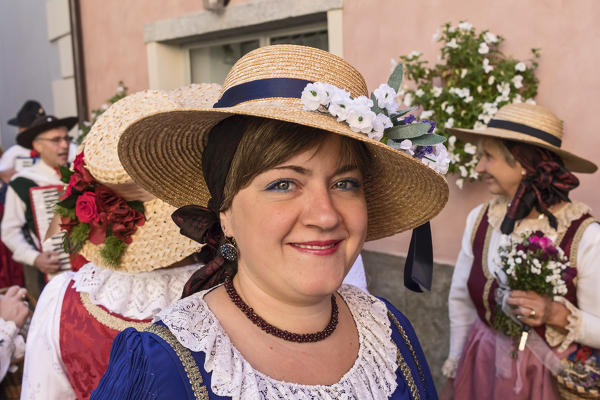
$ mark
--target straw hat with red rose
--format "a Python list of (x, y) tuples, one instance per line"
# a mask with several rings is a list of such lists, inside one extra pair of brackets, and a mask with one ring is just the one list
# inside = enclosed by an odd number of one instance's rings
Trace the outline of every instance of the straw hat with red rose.
[(167, 110), (186, 104), (191, 107), (205, 107), (214, 104), (220, 90), (219, 85), (214, 84), (190, 85), (173, 91), (143, 91), (129, 96), (112, 105), (95, 123), (83, 142), (82, 149), (74, 161), (71, 170), (62, 169), (63, 181), (69, 182), (57, 206), (57, 212), (61, 217), (61, 227), (66, 230), (65, 245), (70, 252), (80, 254), (88, 260), (99, 266), (124, 272), (144, 272), (166, 267), (182, 260), (199, 250), (199, 244), (179, 234), (179, 229), (170, 219), (175, 208), (156, 198), (136, 185), (122, 166), (117, 154), (117, 145), (124, 129), (133, 121), (148, 115), (156, 109)]

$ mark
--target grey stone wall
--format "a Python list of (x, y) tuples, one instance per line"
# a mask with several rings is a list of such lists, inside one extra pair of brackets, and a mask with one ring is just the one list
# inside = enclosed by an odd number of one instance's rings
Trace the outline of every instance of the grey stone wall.
[(369, 291), (374, 295), (384, 297), (397, 307), (411, 322), (417, 334), (427, 359), (437, 388), (440, 389), (445, 380), (441, 373), (441, 367), (448, 354), (449, 340), (448, 296), (453, 268), (447, 265), (435, 264), (434, 269), (433, 283), (431, 292), (417, 293), (407, 290), (403, 284), (404, 258), (382, 253), (367, 251), (363, 251), (362, 255), (367, 277)]

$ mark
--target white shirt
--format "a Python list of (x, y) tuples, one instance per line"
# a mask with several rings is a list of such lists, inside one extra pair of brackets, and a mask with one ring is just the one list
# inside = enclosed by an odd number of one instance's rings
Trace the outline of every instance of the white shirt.
[[(33, 265), (36, 257), (41, 253), (26, 241), (21, 229), (26, 223), (25, 213), (26, 209), (26, 205), (19, 197), (13, 189), (9, 185), (6, 195), (4, 215), (1, 224), (1, 237), (6, 246), (12, 251), (14, 260), (20, 263), (29, 265)], [(22, 177), (27, 178), (35, 182), (40, 186), (55, 185), (63, 185), (56, 171), (41, 160), (34, 165), (16, 174), (13, 178)], [(35, 232), (31, 232), (32, 236), (36, 237)]]
[(76, 398), (68, 377), (61, 355), (60, 342), (60, 319), (64, 295), (72, 279), (77, 291), (87, 293), (93, 304), (101, 305), (113, 313), (130, 318), (140, 320), (149, 319), (166, 307), (180, 298), (184, 285), (199, 265), (195, 264), (176, 268), (160, 269), (148, 272), (131, 274), (101, 268), (89, 262), (77, 272), (67, 272), (59, 275), (47, 284), (38, 301), (28, 334), (22, 388), (21, 399), (66, 400)]
[[(567, 345), (572, 341), (600, 349), (600, 292), (597, 287), (600, 280), (600, 269), (597, 264), (600, 257), (600, 224), (592, 223), (585, 229), (577, 250), (577, 308), (567, 302), (567, 308), (572, 312), (566, 329), (570, 332), (562, 338), (562, 345)], [(467, 284), (473, 261), (473, 257), (471, 238), (476, 220), (483, 206), (482, 204), (471, 211), (468, 215), (460, 252), (454, 269), (449, 297), (450, 337), (450, 348), (448, 360), (443, 368), (446, 376), (452, 375), (461, 354), (471, 327), (478, 317), (477, 312), (470, 297)], [(574, 202), (566, 205), (554, 213), (558, 223), (558, 230), (554, 231), (549, 225), (547, 218), (530, 220), (530, 219), (518, 221), (513, 232), (514, 238), (520, 238), (522, 233), (540, 230), (553, 240), (557, 240), (558, 235), (566, 230), (572, 221), (589, 212), (589, 208), (582, 203)], [(501, 268), (497, 263), (497, 252), (501, 242), (501, 234), (499, 227), (506, 211), (506, 203), (498, 198), (492, 201), (488, 214), (490, 225), (494, 228), (490, 238), (487, 265), (492, 275)]]

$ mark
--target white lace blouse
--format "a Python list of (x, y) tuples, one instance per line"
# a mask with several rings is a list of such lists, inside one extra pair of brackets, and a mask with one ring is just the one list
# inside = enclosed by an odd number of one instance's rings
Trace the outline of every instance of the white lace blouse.
[(201, 292), (179, 301), (162, 311), (155, 319), (163, 322), (182, 345), (192, 351), (206, 354), (204, 369), (208, 372), (212, 372), (211, 390), (219, 396), (228, 396), (234, 399), (260, 398), (277, 399), (354, 399), (387, 398), (396, 390), (397, 348), (391, 337), (391, 330), (386, 305), (380, 300), (351, 285), (342, 285), (338, 292), (343, 298), (349, 307), (357, 327), (359, 336), (359, 349), (358, 356), (353, 366), (337, 383), (330, 385), (303, 385), (275, 380), (253, 368), (250, 364), (234, 346), (203, 298), (207, 291)]

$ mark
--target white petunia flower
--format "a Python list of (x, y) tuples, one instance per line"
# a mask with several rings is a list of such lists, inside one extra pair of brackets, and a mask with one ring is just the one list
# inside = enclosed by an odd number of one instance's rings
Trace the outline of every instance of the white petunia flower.
[(331, 98), (330, 104), (328, 110), (333, 116), (337, 117), (338, 122), (346, 121), (348, 114), (350, 105), (352, 102), (350, 95), (350, 93), (340, 89), (335, 92)]
[(478, 51), (481, 54), (486, 54), (489, 52), (489, 48), (486, 42), (481, 42), (479, 46)]
[(355, 132), (370, 133), (373, 129), (373, 122), (376, 118), (375, 114), (370, 108), (364, 104), (358, 103), (355, 101), (349, 108), (348, 112), (347, 121), (351, 129)]
[(396, 101), (396, 91), (391, 87), (385, 83), (382, 83), (372, 94), (376, 97), (378, 107), (382, 109), (386, 109), (390, 113), (395, 113), (398, 108)]
[(465, 143), (464, 149), (465, 153), (473, 155), (476, 154), (477, 150), (477, 148), (476, 146), (472, 144), (467, 142), (468, 143)]
[(421, 89), (420, 88), (415, 91), (415, 95), (418, 97), (421, 97), (426, 93)]
[(437, 87), (435, 86), (432, 88), (433, 96), (437, 98), (438, 97), (442, 94), (443, 90), (443, 88), (441, 87)]
[(473, 99), (473, 96), (469, 96), (471, 95), (467, 96), (464, 100), (466, 103), (470, 103)]
[(452, 26), (451, 25), (448, 29), (449, 34), (450, 33), (454, 33), (456, 31), (456, 27)]
[(105, 103), (103, 104), (102, 104), (101, 108), (104, 112), (105, 111), (109, 108), (109, 104)]
[(317, 81), (316, 83), (310, 83), (306, 86), (302, 92), (301, 96), (301, 100), (304, 105), (304, 110), (314, 111), (318, 109), (329, 97), (323, 85), (319, 85)]
[(473, 129), (477, 130), (481, 130), (486, 128), (486, 125), (483, 123), (479, 121), (478, 121), (474, 123)]
[(452, 38), (446, 45), (446, 47), (454, 49), (458, 48), (460, 46), (457, 43), (455, 38)]
[(498, 42), (498, 36), (490, 32), (485, 32), (483, 36), (485, 42), (489, 44), (494, 44), (494, 43)]
[(489, 60), (488, 58), (484, 58), (483, 63), (484, 72), (487, 74), (487, 73), (491, 72), (494, 68), (493, 66), (489, 64)]
[(493, 75), (489, 77), (488, 80), (488, 85), (491, 85), (489, 86), (493, 85), (494, 81), (495, 83), (495, 78)]
[(529, 104), (536, 105), (535, 99), (534, 101), (532, 98), (530, 98), (526, 100), (525, 103)]
[(437, 41), (439, 39), (441, 32), (440, 34), (440, 29), (438, 28), (436, 32), (433, 34), (432, 39), (433, 42)]
[(527, 68), (525, 63), (524, 62), (520, 62), (515, 65), (515, 70), (520, 72), (524, 72), (526, 69)]
[(461, 71), (461, 73), (460, 78), (463, 79), (467, 74), (468, 70), (465, 68), (464, 67)]
[(483, 89), (482, 90), (482, 86), (479, 85), (476, 89), (478, 93), (481, 93)]
[(409, 107), (412, 105), (414, 99), (411, 93), (407, 93), (404, 97), (403, 101), (406, 106)]
[(368, 134), (370, 138), (379, 141), (383, 137), (384, 129), (394, 126), (389, 117), (382, 113), (378, 113), (373, 121), (373, 131)]
[(463, 188), (464, 180), (463, 178), (460, 178), (455, 181), (457, 182), (455, 182), (458, 188), (461, 189)]
[(510, 93), (510, 85), (508, 82), (504, 82), (500, 84), (495, 85), (499, 93), (501, 93), (502, 96), (507, 97)]
[(473, 168), (472, 167), (469, 171), (469, 178), (472, 179), (477, 179), (479, 177), (479, 173)]
[(521, 75), (515, 75), (512, 80), (512, 82), (515, 88), (518, 89), (522, 87), (523, 86), (522, 81), (523, 83), (523, 76)]
[(414, 50), (408, 55), (409, 60), (410, 59), (416, 58), (422, 55), (422, 53), (418, 51)]
[(458, 28), (463, 31), (469, 31), (472, 29), (473, 25), (467, 22), (462, 22), (458, 24)]
[(468, 176), (468, 171), (465, 166), (461, 165), (459, 165), (458, 169), (459, 167), (460, 176), (463, 177), (463, 178)]
[(432, 110), (424, 110), (420, 115), (420, 119), (427, 119), (431, 117), (434, 113), (434, 111)]
[(513, 104), (517, 104), (522, 103), (522, 97), (521, 95), (517, 93), (513, 100), (512, 101)]
[(453, 118), (449, 118), (445, 123), (445, 125), (444, 123), (445, 128), (452, 128), (454, 124), (454, 120)]
[(449, 106), (445, 109), (445, 112), (449, 114), (450, 116), (454, 111), (454, 107), (451, 105)]
[(454, 146), (457, 139), (456, 136), (453, 135), (448, 138), (448, 145), (452, 147)]
[(122, 86), (118, 86), (116, 90), (116, 93), (119, 95), (123, 94), (125, 92), (125, 88)]

